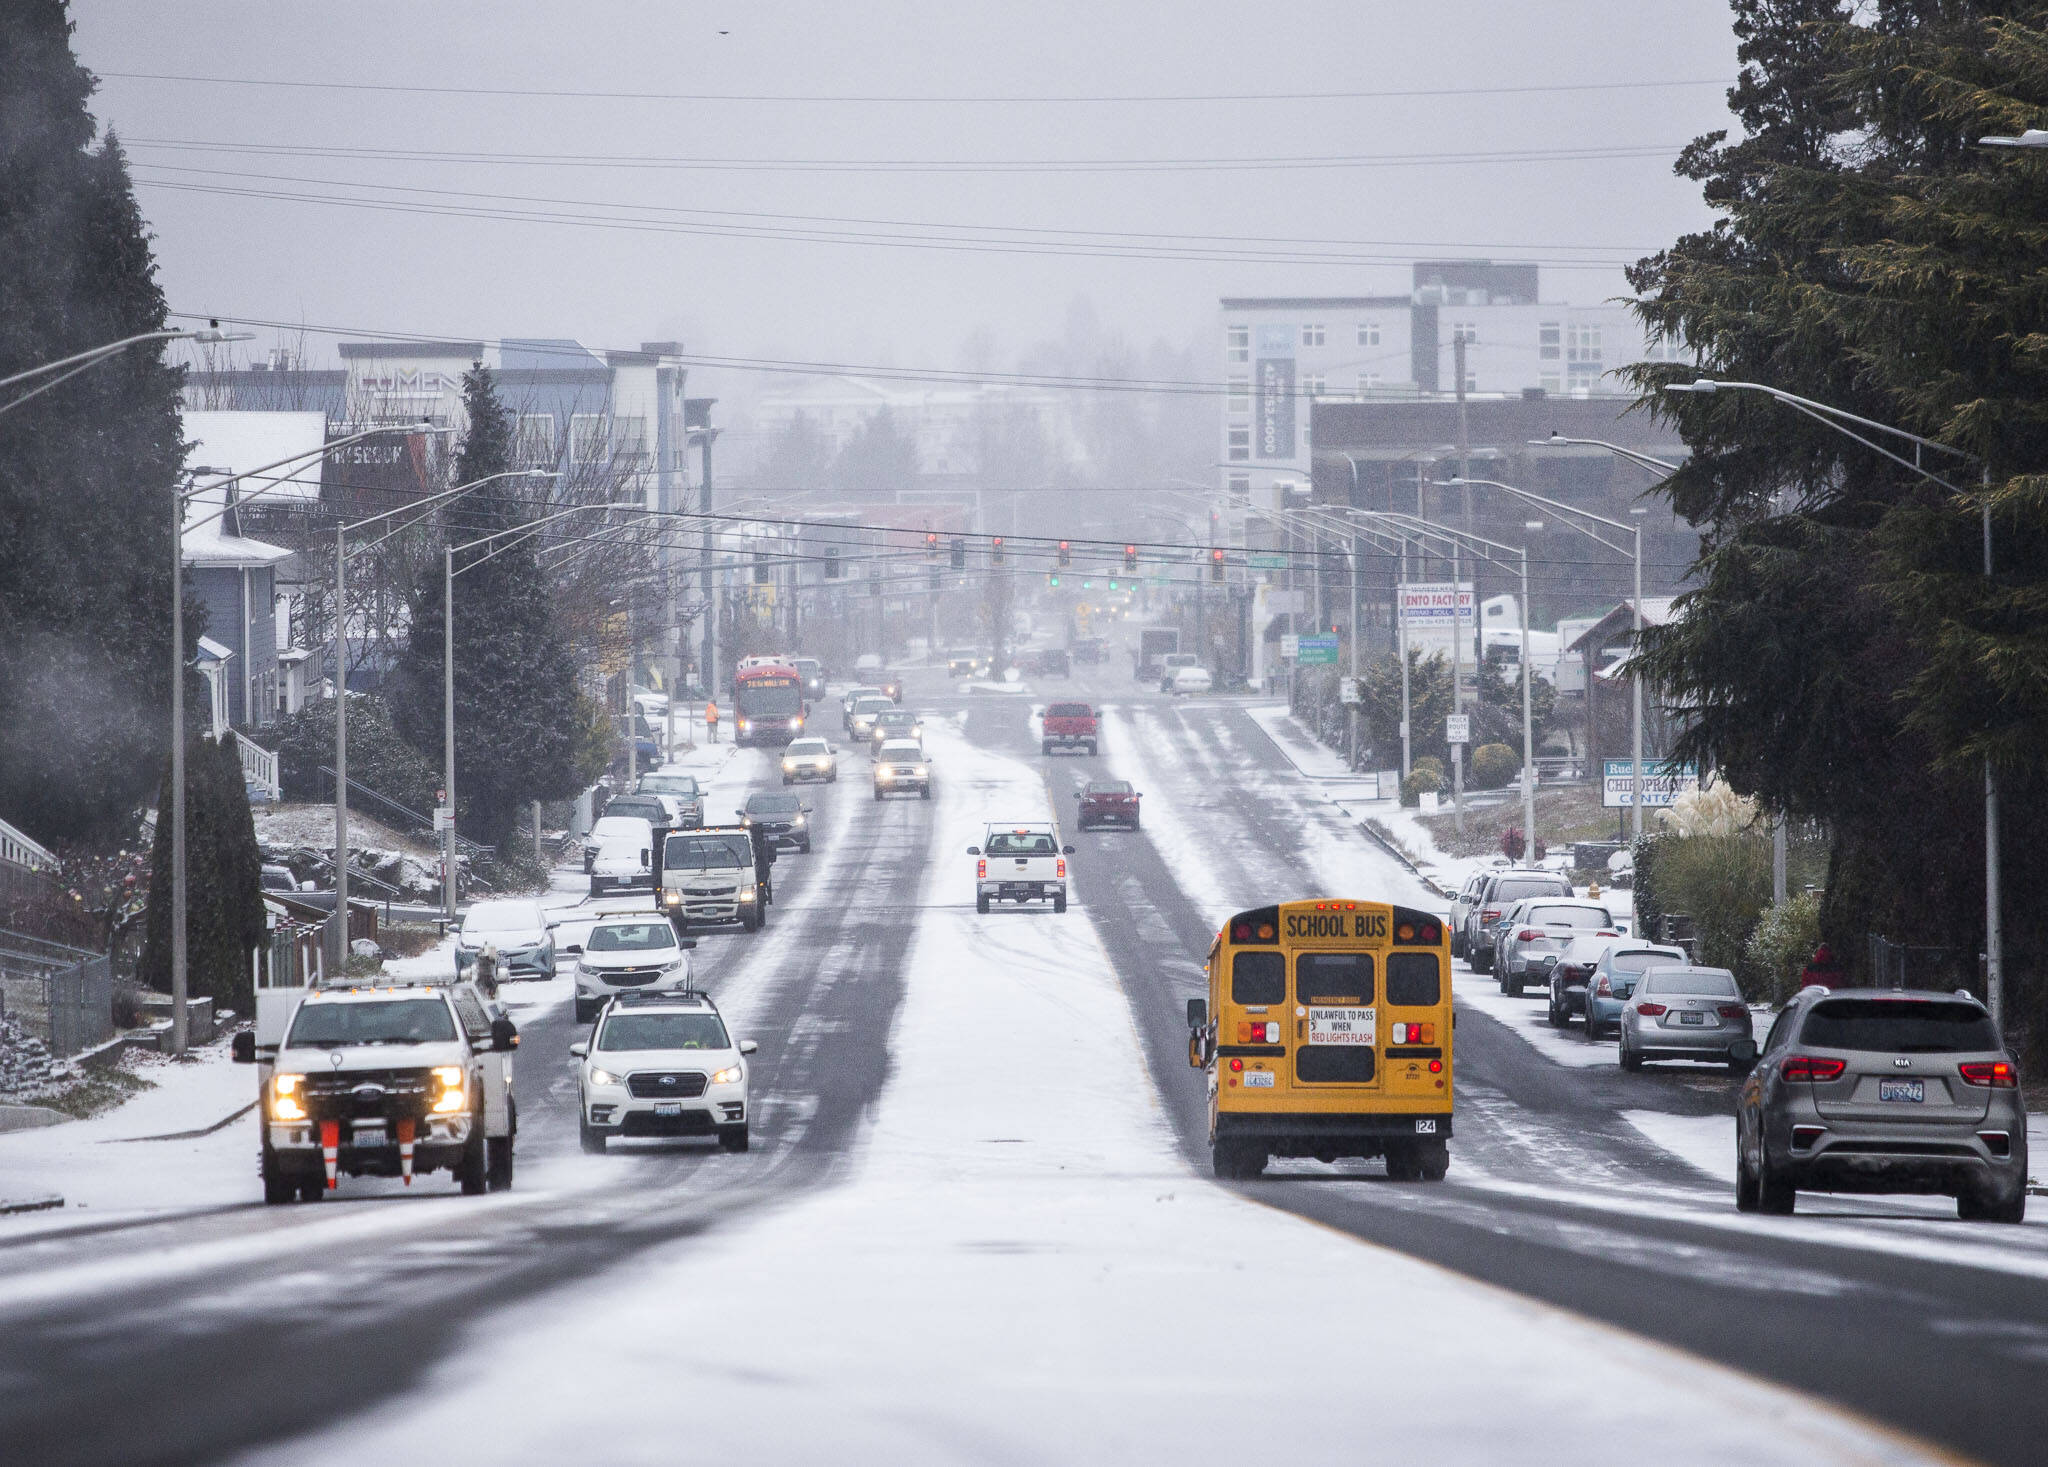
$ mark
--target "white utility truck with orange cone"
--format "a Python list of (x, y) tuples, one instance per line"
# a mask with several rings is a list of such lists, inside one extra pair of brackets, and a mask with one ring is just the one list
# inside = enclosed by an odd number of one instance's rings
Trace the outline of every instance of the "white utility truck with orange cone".
[(400, 1177), (409, 1187), (415, 1174), (449, 1170), (466, 1195), (510, 1188), (517, 1126), (511, 1063), (518, 1032), (500, 1004), (471, 980), (463, 980), (346, 982), (293, 990), (258, 987), (257, 1026), (234, 1037), (233, 1057), (259, 1066), (261, 1172), (267, 1204), (316, 1200), (337, 1188), (340, 1175)]

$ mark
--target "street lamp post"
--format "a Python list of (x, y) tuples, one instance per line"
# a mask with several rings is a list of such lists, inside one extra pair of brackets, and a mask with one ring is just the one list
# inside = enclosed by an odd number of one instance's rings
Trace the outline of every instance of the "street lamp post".
[[(1452, 546), (1454, 567), (1460, 547), (1470, 550), (1476, 559), (1496, 563), (1493, 552), (1517, 556), (1521, 588), (1523, 753), (1521, 779), (1524, 820), (1524, 861), (1533, 865), (1536, 840), (1534, 809), (1534, 774), (1532, 660), (1528, 652), (1528, 608), (1529, 595), (1528, 548), (1503, 544), (1466, 532), (1447, 529), (1391, 513), (1381, 517), (1412, 529), (1417, 535), (1445, 540)], [(1468, 488), (1488, 482), (1468, 479), (1460, 487)], [(1456, 579), (1454, 570), (1453, 621), (1456, 626)]]
[[(1561, 501), (1497, 481), (1473, 479), (1472, 484), (1497, 489), (1523, 501), (1544, 506), (1628, 533), (1632, 538), (1632, 551), (1627, 552), (1583, 526), (1567, 519), (1566, 526), (1619, 553), (1631, 553), (1633, 568), (1632, 622), (1635, 640), (1639, 644), (1644, 627), (1642, 534), (1640, 525), (1629, 525)], [(1632, 722), (1631, 833), (1639, 839), (1642, 834), (1642, 814), (1644, 802), (1643, 755), (1644, 720), (1642, 678), (1632, 674)], [(1633, 460), (1675, 471), (1677, 466), (1598, 440), (1569, 440), (1554, 434), (1548, 443), (1586, 443), (1607, 448)], [(1523, 629), (1523, 659), (1526, 664), (1530, 656), (1526, 622)]]
[[(1752, 391), (1768, 396), (1963, 498), (1966, 491), (1921, 464), (1922, 450), (1939, 452), (1979, 467), (1983, 573), (1988, 582), (1994, 571), (1989, 466), (1980, 455), (1762, 383), (1699, 379), (1689, 383), (1665, 384), (1664, 391), (1705, 396), (1722, 391)], [(1983, 761), (1985, 848), (1987, 1008), (2002, 1035), (2003, 955), (2000, 872), (1999, 804), (1996, 769), (1988, 751)], [(2015, 139), (1986, 138), (1980, 141), (1989, 146), (2048, 148), (2048, 133), (2030, 129)], [(1912, 444), (1914, 451), (1911, 459), (1872, 440), (1857, 428)]]
[(172, 494), (172, 576), (170, 817), (172, 850), (170, 938), (172, 1017), (171, 1049), (174, 1057), (184, 1057), (189, 1044), (187, 906), (185, 746), (184, 689), (185, 658), (182, 585), (182, 532), (191, 478), (225, 472), (206, 467), (187, 468), (188, 489)]
[(141, 333), (29, 368), (0, 379), (0, 388), (10, 387), (47, 374), (58, 374), (0, 405), (0, 415), (11, 411), (45, 392), (136, 345), (180, 339), (206, 344), (213, 344), (253, 339), (253, 333), (222, 333), (216, 321), (210, 328), (193, 330), (163, 330)]
[[(348, 831), (346, 580), (346, 563), (351, 556), (374, 548), (417, 521), (408, 523), (351, 552), (346, 543), (348, 533), (404, 515), (415, 514), (504, 478), (537, 476), (539, 470), (521, 469), (500, 472), (433, 494), (408, 505), (336, 527), (334, 633), (336, 741), (335, 748), (335, 849), (336, 897), (333, 946), (337, 967), (345, 965), (347, 954), (349, 836)], [(453, 433), (453, 428), (425, 429), (431, 433)], [(444, 619), (449, 611), (444, 602)]]

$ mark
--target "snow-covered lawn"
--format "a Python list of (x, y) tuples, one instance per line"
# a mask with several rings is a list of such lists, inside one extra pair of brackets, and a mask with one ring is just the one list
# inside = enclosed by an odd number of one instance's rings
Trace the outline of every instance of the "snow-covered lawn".
[[(1044, 809), (1039, 771), (969, 749), (941, 727), (931, 737), (946, 777), (932, 824), (933, 866), (880, 1110), (850, 1180), (775, 1213), (636, 1258), (606, 1276), (484, 1322), (409, 1400), (248, 1458), (260, 1462), (444, 1461), (452, 1440), (470, 1457), (497, 1461), (1032, 1462), (1431, 1460), (1534, 1463), (1636, 1458), (1666, 1462), (1899, 1462), (1933, 1460), (1893, 1436), (1799, 1397), (1264, 1207), (1185, 1169), (1156, 1099), (1120, 988), (1088, 921), (1034, 907), (973, 914), (953, 851), (979, 818)], [(1659, 1391), (1583, 1393), (1581, 1361), (1625, 1353)], [(1670, 1399), (1688, 1402), (1683, 1433), (1671, 1431)]]
[(0, 1218), (0, 1238), (114, 1216), (244, 1201), (258, 1196), (253, 1125), (244, 1118), (208, 1135), (169, 1140), (138, 1139), (205, 1129), (250, 1105), (257, 1096), (253, 1069), (229, 1062), (224, 1041), (199, 1049), (183, 1063), (147, 1054), (127, 1056), (127, 1065), (156, 1084), (96, 1118), (0, 1135), (0, 1201), (55, 1195), (65, 1198), (64, 1208)]

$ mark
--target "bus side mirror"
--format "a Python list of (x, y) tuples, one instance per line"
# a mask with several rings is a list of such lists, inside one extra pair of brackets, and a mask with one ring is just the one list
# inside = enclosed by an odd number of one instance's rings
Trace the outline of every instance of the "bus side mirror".
[(254, 1030), (244, 1030), (235, 1034), (231, 1042), (231, 1057), (233, 1062), (243, 1064), (252, 1064), (256, 1060)]
[(1191, 1032), (1207, 1028), (1207, 1009), (1205, 999), (1192, 998), (1187, 1001), (1186, 1011), (1187, 1025)]

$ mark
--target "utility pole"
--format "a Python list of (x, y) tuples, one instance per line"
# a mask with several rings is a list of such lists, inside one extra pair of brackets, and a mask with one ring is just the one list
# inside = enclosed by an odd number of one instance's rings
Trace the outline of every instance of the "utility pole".
[[(1468, 543), (1473, 537), (1472, 494), (1469, 482), (1469, 439), (1466, 388), (1467, 341), (1461, 329), (1454, 325), (1454, 360), (1457, 443), (1460, 480), (1465, 482), (1462, 491), (1462, 527)], [(1452, 558), (1453, 712), (1463, 712), (1462, 637), (1462, 585), (1459, 552), (1454, 548)], [(1463, 778), (1464, 745), (1449, 745), (1452, 765), (1456, 830), (1464, 833)], [(1477, 575), (1475, 562), (1474, 621), (1478, 624)], [(1533, 837), (1525, 831), (1525, 840)]]
[(336, 525), (336, 539), (334, 621), (336, 748), (335, 779), (335, 852), (336, 900), (331, 947), (337, 978), (343, 973), (349, 953), (348, 867), (349, 859), (346, 690), (347, 676), (346, 616), (346, 525)]
[(444, 775), (443, 804), (445, 808), (443, 839), (445, 917), (451, 925), (455, 921), (458, 901), (456, 856), (455, 803), (456, 794), (455, 773), (453, 587), (453, 549), (451, 545), (444, 547)]
[(189, 1037), (186, 845), (186, 793), (184, 695), (185, 653), (182, 587), (182, 535), (186, 496), (181, 489), (172, 493), (172, 677), (171, 804), (170, 812), (172, 851), (170, 935), (171, 939), (172, 1031), (172, 1056), (183, 1059), (187, 1051)]

